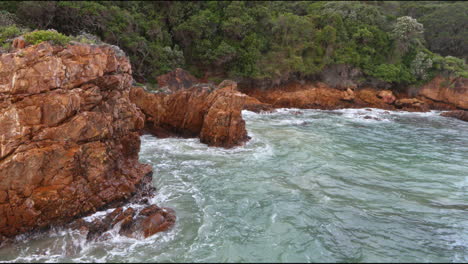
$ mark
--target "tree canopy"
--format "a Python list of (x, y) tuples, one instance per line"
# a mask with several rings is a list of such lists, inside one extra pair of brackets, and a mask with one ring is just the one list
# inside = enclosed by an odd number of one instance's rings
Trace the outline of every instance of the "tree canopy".
[(329, 2), (313, 1), (208, 1), (204, 2), (168, 1), (57, 1), (0, 2), (0, 39), (3, 49), (8, 49), (8, 39), (29, 29), (54, 29), (61, 33), (74, 36), (91, 34), (105, 42), (120, 46), (128, 55), (132, 63), (135, 78), (140, 82), (154, 81), (155, 77), (179, 67), (187, 69), (199, 77), (205, 76), (238, 79), (256, 79), (287, 80), (291, 78), (309, 78), (317, 75), (327, 66), (341, 64), (360, 69), (366, 78), (374, 78), (390, 83), (407, 85), (425, 81), (440, 73), (467, 76), (465, 60), (468, 46), (467, 19), (468, 4), (460, 1), (437, 1), (424, 3), (389, 1)]

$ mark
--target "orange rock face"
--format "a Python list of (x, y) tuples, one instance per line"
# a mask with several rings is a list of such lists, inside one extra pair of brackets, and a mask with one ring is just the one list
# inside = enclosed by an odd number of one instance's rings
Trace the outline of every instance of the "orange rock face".
[(285, 86), (277, 88), (263, 90), (259, 89), (242, 89), (246, 94), (256, 99), (261, 103), (265, 103), (270, 105), (275, 108), (301, 108), (306, 109), (310, 108), (315, 109), (333, 109), (359, 107), (376, 107), (386, 109), (394, 109), (393, 101), (389, 100), (388, 96), (379, 96), (379, 90), (369, 88), (359, 89), (354, 89), (348, 88), (344, 90), (336, 89), (319, 82), (320, 83), (302, 85), (298, 83), (291, 83)]
[(446, 79), (440, 76), (438, 76), (428, 83), (421, 87), (419, 91), (419, 95), (426, 97), (437, 102), (442, 102), (452, 104), (459, 108), (464, 109), (468, 109), (468, 78), (458, 78)]
[(200, 137), (201, 142), (205, 143), (211, 146), (224, 147), (229, 148), (243, 144), (248, 138), (245, 126), (245, 122), (242, 118), (241, 113), (246, 99), (245, 95), (237, 91), (237, 84), (234, 82), (225, 82), (219, 84), (219, 87), (213, 91), (210, 87), (198, 86), (183, 90), (170, 94), (154, 94), (146, 92), (143, 88), (133, 87), (130, 94), (131, 99), (146, 115), (146, 131), (159, 137), (177, 136), (186, 137)]
[(389, 110), (422, 111), (428, 111), (429, 109), (448, 110), (453, 110), (466, 107), (468, 98), (468, 89), (466, 85), (466, 79), (459, 78), (452, 81), (451, 88), (443, 88), (441, 79), (437, 78), (421, 88), (417, 97), (411, 97), (407, 94), (403, 92), (396, 94), (389, 90), (380, 90), (367, 87), (356, 89), (347, 88), (346, 90), (333, 88), (324, 83), (319, 82), (311, 84), (292, 83), (279, 87), (268, 89), (258, 89), (244, 88), (241, 90), (250, 97), (249, 101), (254, 103), (246, 103), (245, 110), (251, 108), (255, 110), (255, 105), (262, 104), (266, 104), (274, 108), (284, 108), (323, 109), (356, 108), (371, 107)]
[(143, 176), (151, 172), (151, 166), (138, 163), (138, 153), (140, 144), (138, 131), (144, 127), (144, 114), (128, 99), (132, 80), (129, 60), (111, 46), (70, 45), (65, 48), (44, 43), (28, 47), (14, 53), (2, 54), (0, 58), (0, 236), (11, 237), (17, 234), (59, 223), (67, 222), (78, 216), (93, 212), (109, 203), (127, 198), (133, 193)]

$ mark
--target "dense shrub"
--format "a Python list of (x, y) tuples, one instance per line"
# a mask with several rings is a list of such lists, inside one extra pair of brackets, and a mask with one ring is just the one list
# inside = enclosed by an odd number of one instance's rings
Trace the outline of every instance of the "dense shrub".
[[(32, 42), (49, 41), (63, 44), (70, 40), (65, 35), (76, 36), (73, 40), (93, 44), (104, 42), (120, 46), (130, 58), (135, 79), (143, 83), (154, 81), (156, 76), (163, 74), (177, 67), (185, 68), (198, 77), (244, 79), (266, 79), (278, 82), (294, 78), (315, 78), (325, 67), (336, 64), (345, 64), (364, 72), (363, 78), (374, 78), (394, 84), (412, 84), (425, 81), (439, 73), (463, 76), (467, 73), (465, 62), (449, 55), (466, 56), (468, 36), (465, 16), (468, 8), (467, 3), (455, 2), (426, 2), (422, 3), (389, 1), (338, 1), (334, 2), (318, 1), (270, 1), (132, 1), (128, 2), (110, 1), (58, 1), (36, 2), (28, 1), (8, 2), (0, 2), (0, 8), (8, 21), (18, 21), (22, 26), (41, 30)], [(64, 35), (43, 32), (43, 30), (55, 28)], [(441, 52), (443, 57), (431, 52)]]
[(26, 34), (24, 35), (25, 41), (29, 44), (35, 45), (45, 41), (50, 41), (52, 44), (57, 45), (65, 45), (69, 43), (71, 39), (71, 38), (60, 33), (54, 30), (37, 30), (39, 31), (34, 31)]

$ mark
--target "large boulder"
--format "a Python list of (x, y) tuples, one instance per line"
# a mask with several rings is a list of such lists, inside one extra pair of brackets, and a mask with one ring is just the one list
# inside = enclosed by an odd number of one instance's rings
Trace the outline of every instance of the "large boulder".
[(130, 197), (135, 191), (143, 176), (151, 173), (151, 166), (140, 164), (137, 159), (140, 145), (139, 132), (144, 127), (144, 114), (128, 99), (132, 80), (130, 63), (118, 48), (108, 45), (70, 45), (64, 47), (43, 43), (0, 56), (0, 236), (9, 237), (32, 230), (70, 221), (77, 216), (89, 214), (103, 207)]
[(393, 104), (395, 102), (396, 98), (392, 91), (388, 90), (383, 90), (379, 92), (378, 92), (376, 96), (381, 99), (386, 103), (389, 104)]
[(224, 82), (219, 85), (217, 89), (214, 89), (208, 85), (197, 85), (188, 89), (182, 90), (169, 94), (160, 93), (154, 94), (147, 92), (142, 88), (134, 87), (130, 94), (131, 100), (146, 114), (146, 120), (145, 131), (159, 137), (177, 136), (186, 137), (199, 137), (202, 142), (212, 146), (229, 148), (243, 144), (248, 138), (245, 126), (245, 122), (242, 118), (241, 113), (245, 102), (246, 96), (238, 91), (236, 82)]

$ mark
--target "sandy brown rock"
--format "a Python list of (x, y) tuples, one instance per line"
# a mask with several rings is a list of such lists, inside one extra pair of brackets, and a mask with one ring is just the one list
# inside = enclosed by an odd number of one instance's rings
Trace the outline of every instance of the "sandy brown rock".
[(399, 99), (395, 101), (395, 106), (396, 106), (400, 109), (402, 109), (408, 111), (428, 111), (429, 109), (429, 107), (423, 101), (416, 98), (402, 98), (404, 99)]
[(170, 94), (164, 94), (162, 93), (154, 94), (146, 92), (143, 88), (133, 87), (129, 98), (146, 114), (146, 123), (145, 127), (146, 131), (159, 137), (177, 136), (184, 137), (200, 137), (201, 141), (211, 146), (224, 147), (229, 148), (243, 144), (248, 139), (244, 120), (242, 119), (241, 112), (245, 102), (246, 96), (238, 91), (235, 83), (226, 82), (219, 85), (218, 89), (213, 90), (210, 86), (197, 86)]
[(392, 91), (388, 90), (383, 90), (377, 93), (377, 97), (382, 99), (385, 103), (390, 104), (394, 103), (396, 99), (396, 98)]
[(419, 95), (426, 97), (437, 102), (442, 102), (452, 104), (459, 108), (468, 109), (468, 78), (449, 78), (449, 79), (438, 76), (428, 83), (422, 86), (419, 91)]
[(437, 76), (430, 82), (422, 86), (419, 91), (419, 95), (426, 97), (437, 102), (449, 103), (459, 108), (468, 109), (468, 78), (446, 78), (439, 76)]
[(144, 114), (128, 99), (132, 80), (129, 61), (111, 46), (71, 45), (66, 47), (52, 46), (45, 42), (38, 45), (26, 47), (14, 53), (2, 54), (0, 58), (0, 235), (10, 237), (23, 232), (69, 221), (78, 216), (93, 212), (110, 203), (130, 197), (143, 176), (151, 172), (151, 167), (137, 162), (140, 143), (138, 131), (144, 127)]

